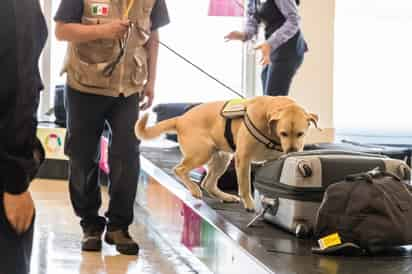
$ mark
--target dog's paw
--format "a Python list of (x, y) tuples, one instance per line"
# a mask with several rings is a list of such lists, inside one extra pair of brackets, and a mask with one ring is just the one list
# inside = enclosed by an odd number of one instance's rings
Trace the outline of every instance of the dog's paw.
[(238, 203), (240, 202), (240, 198), (238, 196), (229, 194), (225, 194), (224, 196), (220, 197), (223, 202), (226, 203)]
[(190, 190), (191, 193), (193, 197), (198, 198), (196, 199), (201, 199), (202, 197), (202, 192), (200, 188), (198, 187), (192, 187)]
[(238, 196), (226, 193), (222, 191), (217, 188), (213, 189), (210, 189), (204, 188), (205, 190), (210, 196), (219, 200), (222, 202), (227, 203), (236, 203), (240, 202), (240, 198)]
[(255, 207), (254, 202), (252, 198), (249, 197), (245, 199), (242, 199), (242, 202), (247, 212), (255, 212)]

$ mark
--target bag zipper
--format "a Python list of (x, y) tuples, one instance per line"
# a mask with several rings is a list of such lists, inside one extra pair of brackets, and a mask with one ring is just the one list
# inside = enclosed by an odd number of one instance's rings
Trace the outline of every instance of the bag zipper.
[[(294, 189), (282, 187), (273, 187), (273, 185), (269, 186), (268, 184), (258, 182), (254, 182), (255, 186), (258, 190), (261, 189), (265, 191), (263, 192), (269, 193), (273, 193), (272, 197), (269, 195), (263, 195), (269, 198), (273, 198), (277, 197), (282, 198), (295, 200), (306, 201), (321, 202), (323, 198), (324, 193), (324, 189), (320, 188), (316, 190), (312, 188), (311, 190), (302, 189)], [(261, 193), (264, 194), (266, 193)]]
[(262, 184), (266, 185), (267, 187), (274, 188), (282, 189), (286, 191), (295, 192), (306, 192), (304, 193), (313, 192), (324, 192), (326, 188), (324, 187), (306, 187), (292, 186), (276, 181), (268, 183), (267, 182), (255, 181), (255, 183)]

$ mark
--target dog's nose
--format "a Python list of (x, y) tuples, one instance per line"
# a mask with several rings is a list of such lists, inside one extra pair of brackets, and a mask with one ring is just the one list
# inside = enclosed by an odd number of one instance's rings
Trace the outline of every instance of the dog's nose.
[(290, 147), (287, 151), (287, 153), (298, 152), (298, 148), (294, 147)]

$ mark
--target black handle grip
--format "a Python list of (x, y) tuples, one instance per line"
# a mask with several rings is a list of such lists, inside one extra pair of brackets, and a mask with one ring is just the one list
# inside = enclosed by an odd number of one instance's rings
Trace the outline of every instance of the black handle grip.
[(373, 179), (377, 177), (381, 177), (386, 176), (391, 177), (400, 182), (401, 178), (398, 176), (390, 172), (382, 170), (378, 167), (374, 169), (367, 172), (352, 174), (345, 177), (345, 180), (349, 181), (353, 181), (364, 180), (370, 183), (373, 183)]

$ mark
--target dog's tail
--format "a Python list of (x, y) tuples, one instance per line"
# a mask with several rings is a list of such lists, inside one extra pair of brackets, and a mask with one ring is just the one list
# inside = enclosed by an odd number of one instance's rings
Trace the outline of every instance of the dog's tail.
[(158, 137), (163, 133), (168, 132), (175, 132), (176, 130), (176, 122), (177, 118), (173, 118), (162, 121), (153, 126), (149, 127), (147, 127), (147, 123), (149, 115), (148, 113), (145, 113), (143, 117), (136, 122), (135, 127), (135, 133), (138, 138), (144, 140), (152, 139)]

